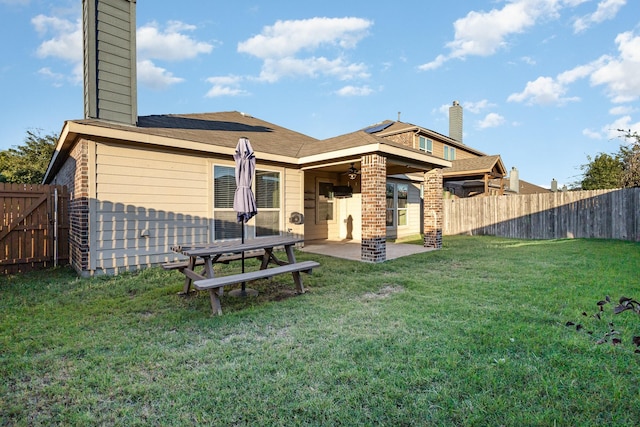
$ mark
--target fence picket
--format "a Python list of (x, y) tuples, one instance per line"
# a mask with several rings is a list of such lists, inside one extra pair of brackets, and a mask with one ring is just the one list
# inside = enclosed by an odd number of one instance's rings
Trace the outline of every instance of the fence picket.
[(444, 216), (443, 235), (465, 234), (492, 235), (505, 237), (535, 239), (580, 238), (598, 238), (640, 241), (640, 188), (628, 189), (578, 191), (511, 196), (495, 196), (460, 199), (443, 199)]
[(0, 273), (7, 274), (29, 271), (33, 269), (50, 267), (55, 264), (53, 245), (53, 225), (52, 221), (54, 204), (52, 198), (57, 188), (59, 201), (58, 220), (58, 263), (67, 263), (69, 258), (69, 244), (68, 193), (63, 186), (0, 183)]

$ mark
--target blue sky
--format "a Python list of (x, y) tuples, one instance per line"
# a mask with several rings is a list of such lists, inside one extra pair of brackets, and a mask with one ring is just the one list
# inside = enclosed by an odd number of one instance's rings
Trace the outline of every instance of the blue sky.
[[(448, 108), (455, 99), (464, 107), (464, 143), (487, 154), (500, 154), (507, 169), (517, 167), (523, 180), (548, 187), (553, 177), (561, 186), (580, 179), (580, 165), (600, 152), (615, 152), (622, 141), (617, 138), (619, 128), (640, 131), (640, 2), (636, 0), (516, 0), (504, 1), (419, 0), (380, 4), (361, 0), (315, 2), (240, 0), (232, 2), (137, 0), (138, 85), (138, 114), (194, 113), (236, 110), (320, 139), (348, 133), (387, 119), (397, 119), (448, 134)], [(22, 144), (27, 131), (40, 129), (45, 133), (59, 133), (65, 120), (83, 119), (82, 75), (81, 0), (0, 0), (0, 100), (2, 108), (0, 150)]]

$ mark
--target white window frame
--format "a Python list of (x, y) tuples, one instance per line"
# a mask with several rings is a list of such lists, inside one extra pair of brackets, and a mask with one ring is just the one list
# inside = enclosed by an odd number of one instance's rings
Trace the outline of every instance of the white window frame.
[[(433, 142), (434, 141), (429, 138), (423, 136), (419, 136), (419, 144), (418, 146), (419, 150), (432, 154), (433, 152)], [(421, 141), (423, 140), (425, 141), (424, 148), (422, 146)]]
[[(406, 227), (409, 225), (409, 198), (410, 186), (408, 183), (400, 182), (393, 182), (387, 181), (386, 185), (389, 185), (393, 186), (393, 203), (391, 208), (387, 207), (386, 212), (387, 214), (390, 210), (392, 213), (392, 224), (385, 226), (389, 229), (394, 229)], [(398, 186), (407, 186), (407, 206), (404, 208), (400, 208), (398, 204)], [(400, 211), (405, 211), (406, 224), (399, 224), (400, 215)], [(386, 186), (385, 187), (385, 198), (386, 196)]]
[(449, 160), (451, 161), (456, 159), (456, 151), (455, 147), (447, 146), (449, 145), (444, 145), (444, 158), (445, 160)]
[[(255, 195), (256, 185), (256, 177), (258, 171), (265, 172), (274, 172), (279, 174), (279, 208), (258, 208), (258, 216), (262, 210), (266, 212), (275, 211), (279, 212), (278, 227), (278, 234), (282, 234), (284, 217), (284, 181), (285, 171), (281, 168), (274, 168), (264, 167), (260, 165), (256, 167), (256, 173), (252, 184), (252, 188)], [(216, 239), (216, 231), (215, 226), (216, 212), (236, 212), (231, 208), (215, 208), (215, 167), (222, 167), (229, 168), (235, 171), (235, 163), (221, 162), (210, 162), (211, 179), (210, 177), (211, 188), (210, 192), (211, 196), (210, 206), (211, 211), (210, 230), (210, 237), (212, 241), (228, 239)], [(245, 239), (250, 239), (261, 238), (256, 236), (256, 218), (255, 216), (243, 225), (245, 228)], [(239, 237), (228, 240), (239, 239)]]

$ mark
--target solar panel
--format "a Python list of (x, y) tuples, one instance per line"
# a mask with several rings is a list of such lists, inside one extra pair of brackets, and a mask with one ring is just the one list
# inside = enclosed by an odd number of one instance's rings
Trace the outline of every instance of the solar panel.
[(393, 122), (389, 122), (381, 124), (372, 126), (365, 129), (364, 130), (365, 132), (370, 134), (378, 132), (383, 130), (390, 126)]

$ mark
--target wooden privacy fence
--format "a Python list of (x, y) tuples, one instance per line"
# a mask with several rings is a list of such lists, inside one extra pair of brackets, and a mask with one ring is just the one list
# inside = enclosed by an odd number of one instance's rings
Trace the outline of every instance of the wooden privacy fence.
[(0, 263), (0, 273), (6, 274), (22, 272), (40, 268), (44, 268), (67, 263), (69, 259), (69, 218), (68, 214), (69, 196), (64, 186), (25, 184), (14, 184), (0, 183)]
[(443, 209), (443, 235), (465, 234), (482, 235), (491, 235), (514, 238), (537, 239), (578, 238), (598, 238), (640, 241), (640, 187), (631, 189), (576, 191), (513, 196), (502, 196), (459, 199), (445, 199)]

